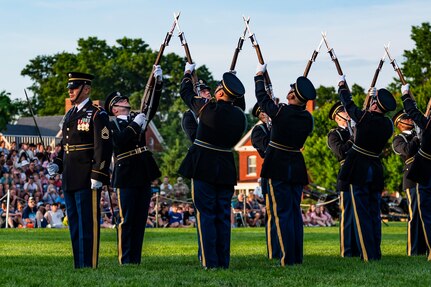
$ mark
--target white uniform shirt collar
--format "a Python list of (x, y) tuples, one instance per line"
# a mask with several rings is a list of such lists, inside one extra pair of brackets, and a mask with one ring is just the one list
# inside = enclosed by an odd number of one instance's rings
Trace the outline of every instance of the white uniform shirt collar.
[(79, 111), (86, 105), (89, 100), (89, 98), (86, 99), (78, 105), (75, 107), (77, 107), (77, 111)]
[(117, 118), (123, 120), (127, 120), (128, 116), (126, 115), (118, 115)]

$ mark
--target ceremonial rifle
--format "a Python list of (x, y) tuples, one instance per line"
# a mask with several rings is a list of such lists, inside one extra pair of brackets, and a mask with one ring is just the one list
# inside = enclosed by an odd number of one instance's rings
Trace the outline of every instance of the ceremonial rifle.
[[(189, 64), (193, 64), (193, 62), (188, 44), (183, 31), (181, 31), (178, 20), (179, 19), (175, 17), (175, 13), (174, 15), (175, 21), (176, 22), (176, 26), (178, 30), (178, 36), (180, 39), (181, 43), (185, 50), (186, 57)], [(200, 87), (198, 81), (197, 73), (196, 70), (192, 72), (192, 79), (196, 94), (199, 96), (200, 94)]]
[(41, 133), (36, 120), (34, 114), (31, 103), (27, 94), (26, 89), (24, 89), (25, 94), (27, 101), (30, 112), (34, 121), (35, 126), (41, 143), (43, 148), (44, 149), (45, 149), (44, 146), (43, 137), (42, 139)]
[(322, 38), (317, 48), (314, 50), (312, 55), (308, 62), (303, 75), (304, 77), (308, 77), (308, 74), (310, 70), (312, 65), (315, 61), (320, 50), (324, 40)]
[[(384, 47), (389, 60), (394, 69), (398, 75), (399, 78), (402, 84), (402, 85), (406, 85), (407, 83), (401, 70), (396, 62), (396, 60), (390, 56), (389, 51), (389, 46), (386, 46)], [(414, 101), (414, 97), (412, 93), (410, 91), (410, 95)]]
[[(340, 76), (344, 75), (337, 57), (333, 48), (330, 48), (330, 47), (327, 40), (326, 33), (327, 32), (322, 32), (322, 36), (326, 46), (328, 50), (328, 52), (330, 56), (336, 67), (337, 71)], [(347, 87), (347, 83), (345, 83), (346, 85)]]
[(175, 20), (170, 30), (168, 31), (164, 40), (160, 47), (159, 51), (154, 64), (153, 68), (146, 84), (143, 97), (141, 103), (140, 111), (142, 112), (146, 109), (148, 108), (147, 116), (149, 117), (149, 111), (150, 113), (152, 107), (153, 97), (155, 87), (155, 83), (156, 79), (154, 77), (154, 66), (159, 65), (164, 52), (164, 49), (168, 46), (174, 30), (178, 19), (180, 15), (180, 13), (177, 15), (174, 14), (175, 18)]
[[(249, 34), (249, 37), (251, 41), (253, 46), (255, 49), (257, 54), (258, 60), (261, 65), (265, 64), (260, 47), (257, 41), (255, 34), (251, 32), (248, 22), (248, 19), (244, 16), (242, 16)], [(272, 85), (267, 69), (264, 74), (265, 83), (266, 85), (266, 89), (272, 100), (275, 100), (275, 98), (272, 87)]]
[[(235, 69), (239, 53), (242, 49), (245, 38), (246, 33), (247, 31), (247, 27), (246, 27), (242, 36), (239, 38), (237, 46), (234, 53), (230, 67), (230, 71), (232, 72), (236, 70)], [(246, 21), (248, 24), (250, 20), (250, 17), (248, 17)]]
[[(382, 56), (382, 57), (374, 74), (374, 76), (371, 83), (370, 88), (374, 88), (378, 78), (380, 72), (385, 61), (386, 53)], [(363, 105), (363, 110), (368, 110), (369, 107), (372, 99), (371, 98), (370, 93), (368, 92)], [(389, 47), (389, 44), (386, 46)]]

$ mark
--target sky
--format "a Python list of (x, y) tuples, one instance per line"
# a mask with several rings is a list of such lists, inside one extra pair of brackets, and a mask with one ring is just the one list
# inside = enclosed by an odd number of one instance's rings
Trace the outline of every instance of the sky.
[[(302, 75), (308, 60), (321, 39), (321, 32), (326, 31), (329, 44), (333, 47), (349, 84), (357, 83), (364, 88), (369, 87), (378, 63), (384, 52), (383, 46), (389, 42), (391, 54), (401, 66), (403, 51), (414, 49), (414, 43), (410, 37), (412, 27), (431, 20), (431, 0), (421, 0), (342, 1), (336, 0), (269, 1), (239, 0), (198, 1), (96, 0), (16, 0), (12, 1), (0, 0), (0, 58), (0, 91), (4, 90), (10, 93), (12, 98), (24, 98), (23, 89), (32, 85), (30, 78), (21, 76), (21, 70), (37, 55), (51, 55), (64, 51), (75, 53), (78, 39), (94, 36), (107, 41), (111, 46), (122, 37), (141, 38), (154, 50), (158, 49), (173, 21), (173, 13), (181, 11), (180, 25), (188, 41), (192, 56), (197, 65), (206, 65), (216, 79), (220, 79), (222, 74), (229, 69), (233, 53), (244, 27), (242, 16), (251, 16), (250, 26), (258, 41), (272, 81), (275, 96), (286, 102), (285, 96), (296, 78)], [(246, 89), (247, 110), (251, 109), (255, 102), (253, 79), (258, 61), (250, 40), (246, 39), (238, 60), (236, 70)], [(324, 44), (308, 76), (317, 89), (320, 85), (335, 86), (338, 81), (338, 75)], [(397, 76), (387, 60), (377, 82), (377, 88), (385, 87)], [(175, 36), (165, 51), (184, 56), (184, 50)]]

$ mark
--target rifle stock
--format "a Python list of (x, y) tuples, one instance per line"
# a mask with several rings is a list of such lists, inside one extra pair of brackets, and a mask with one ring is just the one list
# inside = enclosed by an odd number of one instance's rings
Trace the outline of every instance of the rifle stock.
[[(239, 37), (238, 43), (233, 56), (230, 67), (230, 71), (234, 71), (235, 69), (238, 58), (239, 53), (242, 49), (245, 38), (245, 35), (247, 31), (247, 28), (245, 28), (243, 35)], [(247, 23), (249, 23), (250, 19), (249, 17), (247, 20)]]
[[(326, 38), (326, 33), (322, 32), (322, 36), (326, 46), (329, 54), (336, 67), (338, 75), (340, 76), (344, 75), (343, 70), (342, 72), (341, 66), (333, 48), (330, 48)], [(348, 89), (349, 89), (347, 82), (345, 84)]]
[[(376, 70), (373, 77), (370, 87), (371, 88), (375, 87), (378, 77), (384, 63), (385, 59), (385, 54), (380, 60), (380, 61)], [(368, 92), (363, 105), (363, 110), (367, 110), (369, 107), (371, 103), (371, 98), (369, 92)]]
[(304, 77), (308, 77), (309, 72), (313, 63), (314, 61), (315, 63), (318, 54), (323, 43), (323, 38), (320, 42), (318, 48), (313, 51), (312, 55), (309, 60), (303, 74)]
[(425, 118), (426, 116), (428, 119), (431, 113), (431, 97), (428, 102), (425, 114)]
[[(140, 111), (142, 112), (149, 107), (149, 104), (151, 101), (152, 96), (155, 84), (155, 79), (153, 75), (154, 73), (154, 67), (153, 68), (148, 79), (145, 87), (143, 96), (141, 102)], [(160, 65), (161, 60), (165, 49), (168, 46), (172, 36), (177, 22), (178, 17), (179, 18), (180, 14), (176, 15), (175, 16), (175, 20), (171, 28), (167, 33), (164, 40), (161, 45), (155, 61), (154, 66), (158, 65)]]

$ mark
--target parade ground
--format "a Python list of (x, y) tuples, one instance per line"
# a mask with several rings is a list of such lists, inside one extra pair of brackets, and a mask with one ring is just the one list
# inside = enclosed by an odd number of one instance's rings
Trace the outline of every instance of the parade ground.
[(203, 270), (198, 262), (197, 255), (197, 237), (195, 228), (169, 229), (147, 229), (144, 242), (142, 264), (138, 266), (119, 266), (117, 258), (116, 229), (101, 229), (99, 268), (95, 270), (89, 269), (74, 270), (71, 246), (68, 230), (38, 229), (27, 229), (1, 230), (0, 235), (0, 261), (1, 265), (0, 286), (192, 286), (431, 286), (431, 263), (426, 261), (425, 257), (406, 257), (406, 223), (397, 223), (389, 222), (387, 226), (383, 225), (382, 252), (382, 261), (365, 263), (357, 258), (339, 258), (339, 250), (338, 227), (304, 227), (304, 264), (296, 266), (280, 268), (276, 260), (266, 260), (264, 228), (236, 228), (232, 230), (231, 261), (229, 270)]

